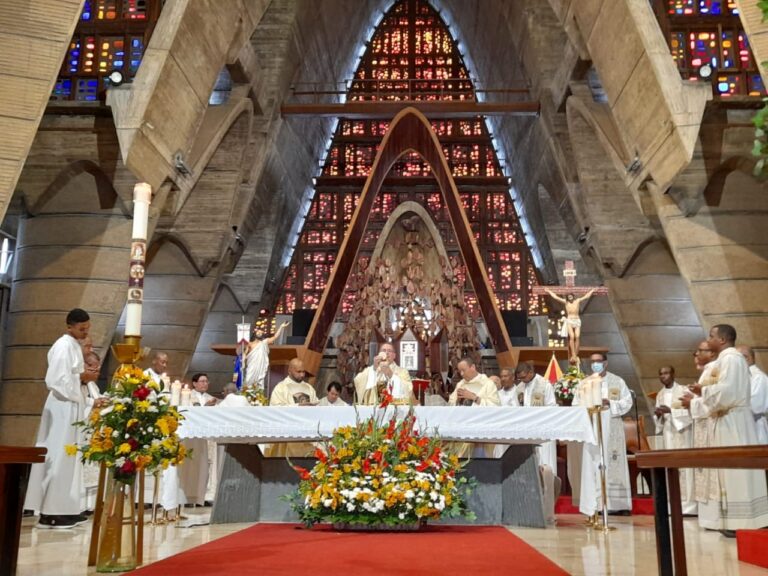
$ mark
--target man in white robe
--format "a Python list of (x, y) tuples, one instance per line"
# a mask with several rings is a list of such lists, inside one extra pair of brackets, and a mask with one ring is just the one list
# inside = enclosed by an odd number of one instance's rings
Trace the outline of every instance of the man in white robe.
[[(295, 358), (290, 361), (288, 368), (288, 376), (276, 385), (270, 397), (269, 406), (313, 406), (318, 404), (318, 399), (314, 387), (304, 380), (306, 374), (302, 360)], [(267, 450), (266, 456), (273, 457), (287, 456), (292, 457), (311, 456), (316, 448), (312, 443), (294, 443), (280, 443), (272, 444)]]
[(753, 349), (748, 346), (740, 346), (736, 348), (745, 358), (749, 367), (751, 387), (751, 399), (750, 403), (755, 423), (758, 441), (758, 444), (768, 444), (768, 421), (766, 417), (768, 410), (768, 376), (755, 363), (755, 358)]
[[(198, 438), (184, 440), (184, 444), (187, 449), (192, 451), (192, 457), (183, 463), (179, 468), (179, 482), (187, 504), (204, 506), (206, 499), (206, 495), (209, 479), (213, 476), (210, 471), (211, 466), (215, 466), (215, 462), (212, 462), (211, 453), (215, 453), (215, 443)], [(215, 406), (218, 400), (208, 393), (209, 381), (206, 373), (195, 373), (192, 378), (193, 389), (191, 393), (191, 401), (193, 406)]]
[[(662, 434), (665, 449), (689, 449), (693, 447), (693, 420), (689, 411), (684, 408), (679, 399), (688, 391), (687, 387), (681, 385), (676, 382), (674, 367), (670, 366), (664, 366), (659, 369), (659, 379), (663, 387), (657, 394), (654, 415), (654, 420), (656, 427), (656, 434)], [(681, 469), (680, 474), (680, 486), (682, 510), (683, 514), (696, 514), (697, 508), (694, 492), (693, 469)]]
[[(626, 451), (626, 443), (622, 416), (632, 408), (632, 397), (628, 387), (622, 378), (607, 371), (608, 361), (604, 353), (595, 353), (590, 357), (592, 374), (580, 383), (575, 392), (573, 404), (587, 406), (591, 403), (584, 393), (588, 386), (599, 386), (599, 393), (602, 407), (601, 418), (603, 434), (603, 454), (606, 465), (607, 505), (610, 514), (631, 515), (632, 506), (629, 473)], [(602, 509), (601, 483), (599, 466), (600, 462), (600, 453), (594, 445), (584, 444), (580, 469), (578, 465), (573, 470), (574, 475), (579, 475), (580, 485), (579, 506), (582, 513), (590, 516)]]
[[(522, 406), (529, 407), (557, 406), (553, 385), (540, 375), (536, 374), (532, 365), (522, 361), (515, 370), (515, 376), (519, 383), (516, 388), (517, 400)], [(539, 462), (541, 478), (543, 487), (545, 516), (548, 524), (553, 525), (555, 521), (555, 493), (557, 489), (557, 441), (549, 441), (541, 444), (537, 447), (536, 452)]]
[(245, 364), (245, 370), (244, 385), (248, 387), (255, 387), (265, 389), (266, 382), (269, 369), (269, 346), (278, 340), (283, 332), (290, 324), (290, 322), (283, 322), (278, 328), (273, 336), (265, 338), (263, 333), (259, 329), (255, 329), (253, 339), (248, 345)]
[(518, 393), (513, 372), (509, 369), (501, 369), (499, 376), (501, 383), (501, 387), (498, 391), (501, 406), (519, 406), (518, 397)]
[(342, 388), (340, 383), (336, 382), (332, 382), (326, 387), (327, 395), (318, 402), (318, 406), (349, 406), (341, 397)]
[[(694, 413), (702, 404), (708, 410), (713, 423), (710, 442), (711, 447), (757, 445), (757, 437), (750, 402), (751, 385), (749, 369), (746, 360), (734, 347), (737, 331), (729, 324), (718, 324), (710, 330), (708, 341), (710, 348), (719, 355), (712, 370), (716, 383), (704, 387), (696, 385), (690, 387), (691, 392), (682, 397), (681, 402)], [(716, 483), (710, 486), (709, 501), (702, 506), (718, 506), (720, 518), (714, 523), (710, 522), (710, 516), (699, 514), (699, 523), (702, 527), (720, 531), (724, 536), (735, 537), (736, 529), (756, 529), (768, 526), (768, 496), (765, 473), (761, 470), (719, 469), (715, 476)]]
[(144, 374), (147, 376), (158, 385), (161, 391), (166, 393), (170, 392), (167, 388), (167, 377), (168, 355), (164, 352), (156, 352), (153, 357), (150, 367), (144, 370)]
[(81, 440), (79, 430), (71, 424), (84, 417), (85, 402), (80, 383), (98, 380), (98, 371), (85, 367), (80, 341), (87, 336), (90, 328), (90, 320), (86, 311), (74, 308), (68, 314), (66, 320), (67, 332), (55, 342), (48, 353), (48, 365), (45, 380), (49, 393), (44, 406), (37, 438), (36, 445), (47, 448), (45, 463), (33, 464), (31, 471), (24, 509), (40, 512), (39, 526), (47, 528), (72, 528), (87, 521), (86, 517), (80, 514), (84, 497), (83, 470), (79, 456), (69, 456), (65, 450), (65, 445), (79, 444)]
[(385, 343), (380, 346), (379, 352), (374, 358), (372, 366), (366, 368), (355, 376), (354, 381), (356, 396), (356, 403), (362, 405), (379, 405), (382, 393), (385, 389), (391, 396), (394, 404), (417, 404), (409, 372), (395, 364), (396, 356), (394, 346), (390, 343)]
[[(485, 406), (500, 406), (498, 392), (495, 385), (485, 374), (479, 373), (474, 362), (471, 358), (464, 358), (457, 364), (457, 369), (462, 378), (449, 398), (448, 406), (463, 406), (475, 408)], [(480, 444), (462, 443), (455, 446), (458, 457), (485, 457), (490, 458), (494, 456), (495, 444)]]

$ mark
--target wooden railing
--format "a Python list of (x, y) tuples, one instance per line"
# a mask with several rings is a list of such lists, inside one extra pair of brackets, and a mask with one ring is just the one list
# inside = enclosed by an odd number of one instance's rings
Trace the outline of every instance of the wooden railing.
[(687, 572), (679, 477), (679, 468), (759, 469), (768, 469), (768, 446), (741, 446), (679, 450), (644, 451), (636, 454), (638, 468), (652, 468), (652, 473), (658, 567), (660, 576), (686, 576)]
[(0, 576), (10, 576), (15, 575), (18, 552), (22, 513), (31, 463), (43, 463), (48, 449), (37, 447), (0, 446), (0, 520)]

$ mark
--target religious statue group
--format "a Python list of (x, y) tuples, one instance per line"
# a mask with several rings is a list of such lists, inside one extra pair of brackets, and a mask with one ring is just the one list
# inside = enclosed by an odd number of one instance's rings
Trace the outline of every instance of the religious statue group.
[[(768, 377), (756, 367), (751, 348), (735, 348), (736, 332), (730, 325), (717, 325), (695, 351), (695, 361), (701, 375), (697, 383), (686, 387), (676, 382), (674, 368), (666, 365), (659, 370), (660, 389), (653, 417), (666, 448), (715, 447), (768, 443)], [(90, 348), (88, 337), (90, 322), (87, 312), (77, 309), (68, 314), (66, 332), (49, 351), (46, 383), (49, 391), (36, 443), (49, 449), (45, 463), (33, 466), (25, 508), (40, 514), (39, 526), (51, 528), (70, 528), (84, 522), (89, 505), (86, 498), (88, 475), (79, 460), (65, 454), (64, 444), (79, 444), (78, 429), (71, 424), (83, 418), (102, 401), (96, 384), (101, 362)], [(604, 461), (607, 508), (610, 513), (630, 514), (633, 506), (623, 418), (633, 406), (633, 394), (622, 378), (608, 371), (608, 357), (600, 352), (591, 355), (586, 377), (577, 386), (572, 405), (592, 407), (593, 423), (599, 418), (604, 432), (603, 452), (594, 444), (568, 443), (567, 473), (574, 503), (582, 513), (592, 517), (601, 508), (603, 499), (599, 462)], [(684, 513), (698, 514), (700, 526), (732, 535), (733, 529), (768, 527), (768, 494), (763, 470), (685, 470), (680, 479)], [(473, 359), (465, 356), (455, 366), (461, 378), (450, 391), (438, 373), (423, 403), (431, 406), (536, 408), (557, 405), (553, 384), (535, 372), (533, 365), (523, 361), (513, 368), (502, 368), (498, 376), (483, 375)], [(172, 467), (162, 473), (161, 505), (165, 510), (179, 513), (181, 504), (205, 504), (216, 478), (216, 444), (202, 440), (191, 440), (197, 458), (177, 469)], [(353, 378), (354, 402), (361, 405), (379, 405), (385, 397), (393, 404), (410, 405), (418, 404), (409, 372), (397, 365), (394, 345), (384, 342), (370, 364)], [(316, 388), (307, 381), (303, 362), (296, 357), (287, 366), (287, 376), (270, 391), (269, 406), (347, 406), (340, 396), (343, 388), (337, 381), (327, 385), (327, 396), (319, 399)], [(244, 350), (243, 386), (264, 387), (269, 371), (269, 347), (289, 325), (284, 322), (270, 338), (258, 331)], [(550, 441), (536, 447), (546, 515), (554, 523), (554, 501), (559, 488), (556, 442)], [(247, 399), (239, 394), (235, 382), (225, 385), (223, 399), (208, 394), (208, 375), (195, 374), (187, 394), (190, 406), (249, 406)], [(499, 457), (505, 448), (497, 445), (462, 443), (452, 446), (461, 457)], [(156, 353), (145, 373), (168, 394), (167, 353)], [(314, 445), (295, 443), (270, 445), (268, 456), (303, 456), (314, 451)], [(572, 322), (567, 329), (578, 333), (579, 323)]]

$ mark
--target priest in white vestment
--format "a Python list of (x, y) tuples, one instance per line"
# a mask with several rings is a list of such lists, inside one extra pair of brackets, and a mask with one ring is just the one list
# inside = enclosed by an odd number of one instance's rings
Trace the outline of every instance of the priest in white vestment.
[[(673, 366), (664, 366), (659, 369), (659, 380), (664, 386), (657, 394), (654, 415), (654, 420), (656, 427), (656, 434), (662, 434), (665, 449), (689, 449), (693, 447), (693, 420), (689, 411), (682, 406), (680, 398), (687, 393), (688, 388), (679, 384), (675, 381), (675, 372)], [(682, 514), (696, 514), (697, 508), (694, 492), (693, 469), (683, 469), (679, 471)]]
[(167, 377), (166, 375), (168, 363), (168, 355), (164, 352), (156, 352), (152, 360), (150, 367), (144, 370), (144, 374), (147, 376), (158, 385), (160, 391), (166, 393), (170, 392), (167, 388)]
[[(474, 362), (471, 358), (464, 358), (457, 364), (457, 369), (462, 378), (449, 398), (448, 406), (463, 406), (473, 408), (485, 406), (500, 406), (498, 392), (495, 384), (484, 374), (479, 373)], [(455, 446), (458, 457), (485, 457), (490, 458), (494, 456), (495, 444), (480, 444), (462, 443)]]
[(65, 445), (79, 444), (81, 440), (80, 431), (71, 425), (84, 417), (85, 402), (80, 383), (98, 380), (98, 372), (85, 366), (80, 341), (87, 336), (90, 328), (90, 318), (84, 310), (74, 309), (68, 313), (66, 333), (55, 342), (48, 353), (48, 365), (45, 380), (49, 393), (43, 409), (36, 444), (48, 450), (44, 463), (32, 465), (24, 508), (40, 513), (39, 526), (49, 528), (71, 528), (86, 521), (86, 517), (81, 515), (84, 492), (82, 463), (79, 457), (67, 455)]
[[(311, 406), (319, 404), (315, 388), (304, 380), (306, 374), (302, 360), (295, 358), (290, 361), (288, 368), (288, 377), (277, 384), (270, 397), (270, 406)], [(266, 456), (273, 457), (285, 456), (294, 457), (311, 456), (316, 448), (310, 443), (278, 443), (271, 445), (267, 451)]]
[[(519, 383), (516, 388), (518, 396), (517, 401), (522, 400), (521, 406), (528, 407), (556, 406), (557, 402), (552, 384), (540, 375), (536, 374), (532, 365), (522, 361), (515, 370), (515, 376)], [(555, 524), (555, 495), (557, 471), (557, 441), (548, 441), (537, 446), (536, 451), (539, 462), (543, 487), (545, 516), (548, 524)]]
[[(591, 356), (591, 375), (580, 382), (575, 392), (573, 405), (588, 406), (592, 403), (585, 393), (591, 386), (599, 386), (599, 396), (602, 402), (603, 453), (606, 465), (607, 505), (610, 513), (631, 513), (632, 507), (629, 472), (627, 459), (623, 417), (632, 407), (632, 397), (629, 389), (623, 379), (616, 375), (607, 371), (608, 361), (603, 353), (596, 353)], [(600, 454), (595, 445), (583, 444), (581, 469), (573, 472), (579, 476), (580, 482), (579, 508), (581, 512), (591, 516), (602, 508), (600, 469)]]
[(290, 324), (290, 322), (283, 322), (278, 328), (273, 336), (267, 338), (263, 338), (263, 333), (258, 329), (254, 329), (254, 333), (253, 340), (249, 343), (246, 355), (244, 385), (250, 387), (254, 387), (265, 389), (266, 381), (269, 370), (269, 346), (278, 340), (282, 333)]
[(751, 407), (755, 423), (758, 441), (758, 444), (768, 444), (768, 421), (766, 418), (768, 410), (768, 376), (755, 363), (755, 358), (753, 349), (748, 346), (740, 346), (736, 348), (745, 358), (748, 364), (750, 372), (751, 390)]
[(409, 372), (395, 364), (396, 356), (394, 346), (390, 343), (385, 343), (380, 346), (379, 352), (374, 358), (372, 366), (366, 368), (355, 376), (354, 381), (356, 396), (356, 403), (362, 405), (379, 405), (382, 393), (385, 389), (392, 397), (394, 404), (417, 404)]
[[(198, 438), (183, 440), (186, 449), (192, 451), (192, 457), (186, 460), (179, 468), (179, 482), (187, 504), (204, 506), (206, 499), (206, 495), (209, 479), (212, 475), (210, 471), (212, 464), (215, 468), (215, 462), (211, 462), (214, 443)], [(217, 399), (208, 393), (209, 382), (207, 374), (203, 373), (193, 374), (192, 381), (193, 388), (190, 395), (192, 406), (199, 406), (208, 407), (217, 405)]]
[[(712, 373), (716, 379), (715, 383), (705, 387), (696, 385), (691, 387), (692, 394), (683, 395), (682, 402), (693, 413), (701, 406), (705, 406), (713, 422), (710, 441), (711, 447), (757, 445), (757, 436), (750, 403), (751, 386), (749, 369), (746, 360), (735, 348), (736, 331), (731, 325), (721, 324), (710, 329), (708, 344), (718, 355)], [(715, 522), (710, 515), (699, 515), (699, 523), (702, 527), (721, 531), (726, 536), (735, 536), (736, 529), (756, 529), (768, 526), (768, 496), (765, 472), (760, 470), (719, 469), (709, 487), (708, 501), (701, 507), (718, 507), (719, 519)]]
[(318, 402), (318, 406), (349, 406), (341, 397), (342, 388), (340, 382), (332, 382), (326, 387), (327, 395)]
[(499, 378), (501, 382), (501, 388), (497, 390), (501, 406), (519, 406), (520, 404), (518, 400), (518, 392), (513, 372), (509, 369), (502, 369), (499, 374)]

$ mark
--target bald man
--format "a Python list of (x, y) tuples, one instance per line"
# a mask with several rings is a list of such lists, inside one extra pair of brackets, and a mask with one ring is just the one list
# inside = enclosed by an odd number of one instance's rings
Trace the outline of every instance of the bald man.
[(159, 386), (161, 391), (168, 392), (165, 389), (165, 385), (162, 378), (167, 372), (168, 360), (168, 354), (164, 352), (156, 352), (153, 357), (150, 367), (143, 371), (146, 376), (147, 376)]
[[(288, 364), (288, 376), (275, 387), (270, 397), (270, 406), (317, 406), (318, 400), (314, 387), (304, 380), (306, 374), (302, 360), (295, 358)], [(311, 455), (314, 451), (314, 445), (307, 443), (281, 443), (273, 445), (266, 451), (266, 455), (272, 457), (291, 456), (298, 457)]]

